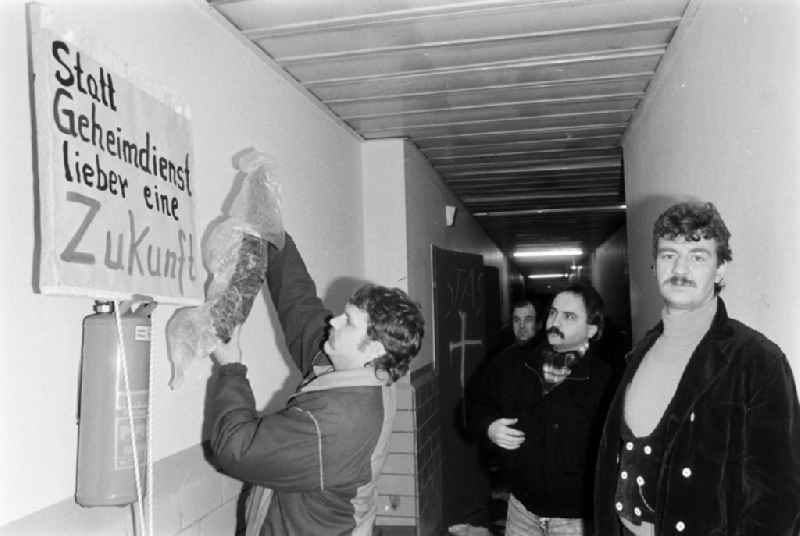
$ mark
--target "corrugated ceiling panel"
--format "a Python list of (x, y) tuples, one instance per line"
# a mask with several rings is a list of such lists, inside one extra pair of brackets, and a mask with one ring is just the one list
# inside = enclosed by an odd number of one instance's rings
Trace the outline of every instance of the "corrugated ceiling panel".
[(306, 86), (322, 100), (378, 96), (384, 97), (412, 92), (478, 88), (495, 85), (540, 82), (554, 82), (579, 78), (599, 77), (622, 73), (654, 72), (664, 50), (661, 46), (629, 51), (599, 51), (588, 56), (565, 55), (546, 58), (537, 57), (524, 61), (517, 61), (500, 64), (475, 64), (458, 68), (408, 72), (377, 77), (352, 79), (346, 78), (308, 81)]
[(462, 2), (451, 0), (260, 0), (211, 0), (210, 3), (222, 13), (241, 24), (246, 24), (252, 27), (276, 27), (286, 31), (292, 30), (293, 25), (307, 25), (311, 21), (316, 21), (319, 27), (328, 27), (334, 21), (340, 26), (343, 20), (362, 23), (373, 23), (406, 16), (412, 12), (415, 18), (427, 16), (448, 16), (454, 12), (471, 11), (478, 9), (506, 9), (515, 5), (552, 4), (570, 4), (577, 5), (593, 0), (510, 0), (500, 1), (494, 0)]
[(343, 116), (345, 120), (357, 130), (366, 132), (380, 130), (438, 124), (486, 121), (519, 120), (523, 118), (570, 116), (582, 114), (602, 114), (615, 111), (625, 111), (629, 112), (635, 108), (640, 99), (640, 94), (632, 96), (596, 96), (579, 100), (534, 102), (497, 102), (479, 106), (431, 109), (414, 113), (410, 112), (399, 114), (383, 114), (375, 116)]
[(500, 136), (521, 135), (535, 139), (537, 135), (545, 135), (568, 130), (585, 132), (591, 130), (608, 128), (607, 125), (626, 125), (632, 110), (617, 111), (613, 110), (570, 114), (561, 114), (549, 116), (539, 116), (493, 120), (482, 122), (473, 121), (462, 123), (434, 124), (362, 131), (362, 135), (369, 139), (392, 137), (409, 137), (416, 138), (422, 142), (434, 139), (450, 138), (455, 136), (475, 138), (492, 135)]
[[(466, 143), (459, 145), (443, 145), (437, 146), (431, 143), (423, 151), (429, 158), (450, 157), (457, 157), (481, 154), (511, 154), (515, 156), (519, 155), (520, 151), (577, 151), (585, 149), (604, 148), (611, 146), (617, 148), (617, 141), (620, 135), (616, 133), (580, 136), (573, 134), (569, 136), (560, 136), (537, 140), (524, 138), (520, 140), (501, 143)], [(476, 142), (480, 140), (472, 140)]]
[(503, 146), (499, 152), (483, 151), (472, 151), (468, 154), (458, 155), (436, 155), (428, 157), (430, 162), (443, 172), (461, 165), (469, 165), (476, 164), (494, 167), (525, 162), (530, 163), (551, 160), (561, 160), (597, 157), (620, 157), (620, 148), (613, 146), (569, 150), (553, 149), (535, 151), (514, 151)]
[(575, 143), (582, 142), (581, 138), (612, 135), (617, 141), (627, 126), (626, 122), (614, 124), (563, 127), (554, 127), (542, 129), (535, 129), (521, 130), (514, 132), (470, 133), (458, 135), (426, 136), (418, 136), (414, 138), (414, 143), (424, 149), (448, 147), (463, 147), (488, 144), (502, 144), (531, 143), (537, 140), (544, 142), (543, 145), (548, 145), (552, 142), (568, 142), (570, 137), (576, 138)]
[(350, 117), (360, 114), (394, 113), (427, 108), (440, 108), (472, 106), (488, 103), (565, 99), (618, 94), (643, 94), (651, 75), (650, 73), (640, 73), (624, 77), (616, 77), (610, 80), (587, 80), (558, 84), (554, 83), (545, 85), (525, 84), (506, 86), (494, 86), (468, 90), (447, 90), (440, 92), (415, 93), (393, 97), (376, 97), (364, 99), (352, 99), (326, 102), (340, 117)]
[(670, 21), (661, 28), (631, 32), (616, 31), (612, 32), (600, 31), (593, 33), (554, 38), (518, 38), (497, 43), (489, 42), (455, 45), (444, 42), (440, 47), (428, 47), (396, 51), (376, 52), (371, 49), (360, 49), (359, 53), (341, 54), (331, 53), (294, 61), (278, 58), (282, 65), (300, 80), (314, 80), (366, 76), (382, 73), (391, 73), (458, 66), (479, 63), (488, 63), (569, 54), (578, 54), (601, 50), (621, 50), (662, 44), (674, 29), (674, 22)]
[(349, 50), (417, 46), (421, 43), (446, 42), (460, 40), (507, 39), (511, 36), (545, 33), (559, 35), (565, 32), (576, 32), (585, 28), (610, 25), (638, 24), (655, 20), (672, 19), (676, 25), (681, 13), (676, 13), (672, 2), (628, 2), (595, 0), (590, 2), (581, 2), (579, 8), (562, 3), (545, 6), (531, 4), (503, 9), (443, 12), (441, 16), (399, 19), (380, 23), (366, 21), (365, 25), (330, 29), (310, 28), (308, 33), (284, 34), (271, 38), (269, 27), (263, 27), (250, 18), (236, 21), (249, 37), (266, 47), (277, 60)]

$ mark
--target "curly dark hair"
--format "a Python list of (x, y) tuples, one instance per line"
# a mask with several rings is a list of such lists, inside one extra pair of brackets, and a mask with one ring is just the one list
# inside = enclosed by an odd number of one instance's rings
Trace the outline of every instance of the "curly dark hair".
[(419, 352), (424, 334), (424, 320), (419, 304), (413, 302), (403, 290), (396, 288), (389, 288), (377, 285), (367, 284), (360, 288), (349, 300), (351, 304), (365, 311), (368, 316), (367, 336), (371, 339), (382, 343), (387, 353), (371, 361), (376, 371), (384, 371), (387, 375), (391, 384), (408, 372), (410, 362)]
[(587, 324), (596, 326), (597, 330), (591, 340), (597, 340), (601, 338), (604, 330), (605, 319), (604, 312), (604, 301), (596, 289), (588, 283), (582, 282), (575, 282), (557, 293), (571, 293), (580, 297), (584, 304), (587, 315)]
[[(658, 217), (654, 225), (652, 240), (653, 258), (657, 255), (659, 238), (672, 240), (682, 236), (686, 241), (698, 241), (702, 239), (714, 239), (716, 243), (717, 266), (732, 260), (732, 251), (729, 244), (730, 233), (715, 206), (710, 202), (682, 202), (671, 206)], [(723, 286), (720, 282), (714, 284), (715, 294), (719, 294)]]

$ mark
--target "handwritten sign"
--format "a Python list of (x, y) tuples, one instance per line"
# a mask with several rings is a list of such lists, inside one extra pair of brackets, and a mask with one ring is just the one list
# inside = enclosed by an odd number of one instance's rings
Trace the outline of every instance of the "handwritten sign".
[(123, 65), (98, 61), (105, 51), (88, 49), (63, 36), (70, 34), (49, 26), (41, 12), (32, 21), (31, 45), (37, 152), (40, 241), (39, 287), (43, 293), (87, 295), (93, 297), (122, 298), (145, 293), (163, 303), (197, 303), (203, 299), (198, 240), (194, 220), (194, 181), (190, 121), (181, 108), (136, 86)]

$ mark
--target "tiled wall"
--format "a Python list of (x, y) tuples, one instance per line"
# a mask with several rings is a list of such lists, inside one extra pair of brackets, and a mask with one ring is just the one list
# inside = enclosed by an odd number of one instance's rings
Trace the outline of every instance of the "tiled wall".
[(416, 475), (415, 420), (416, 413), (413, 388), (407, 382), (400, 382), (397, 386), (398, 407), (394, 422), (389, 454), (378, 481), (379, 497), (377, 526), (416, 526), (418, 508), (417, 501)]
[(439, 535), (443, 533), (441, 514), (441, 456), (439, 436), (438, 398), (435, 377), (430, 365), (412, 373), (411, 384), (398, 384), (398, 411), (394, 425), (389, 457), (383, 470), (379, 483), (380, 498), (377, 525), (381, 527), (406, 527), (415, 529), (409, 533), (420, 536)]
[[(154, 489), (153, 536), (215, 536), (234, 533), (236, 505), (241, 483), (219, 474), (203, 459), (202, 450), (199, 444), (155, 463), (154, 470)], [(107, 507), (85, 508), (76, 505), (73, 498), (69, 497), (62, 501), (0, 528), (0, 536), (138, 536), (139, 532), (134, 532), (131, 507)]]
[(415, 372), (411, 381), (415, 391), (416, 419), (417, 478), (418, 482), (418, 500), (420, 507), (418, 522), (418, 536), (440, 535), (444, 533), (442, 514), (442, 460), (438, 390), (438, 386), (431, 364)]

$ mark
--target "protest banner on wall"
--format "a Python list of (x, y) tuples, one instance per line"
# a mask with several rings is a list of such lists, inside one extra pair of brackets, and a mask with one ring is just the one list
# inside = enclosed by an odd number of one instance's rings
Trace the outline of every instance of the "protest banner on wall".
[(56, 27), (43, 8), (31, 12), (31, 60), (35, 118), (36, 161), (38, 188), (39, 289), (46, 294), (75, 294), (93, 297), (123, 299), (134, 294), (145, 294), (163, 303), (195, 304), (203, 300), (199, 246), (194, 219), (194, 172), (192, 154), (191, 123), (185, 108), (178, 105), (163, 92), (143, 89), (146, 82), (134, 78), (125, 63), (110, 57), (105, 49), (74, 38), (75, 32)]

